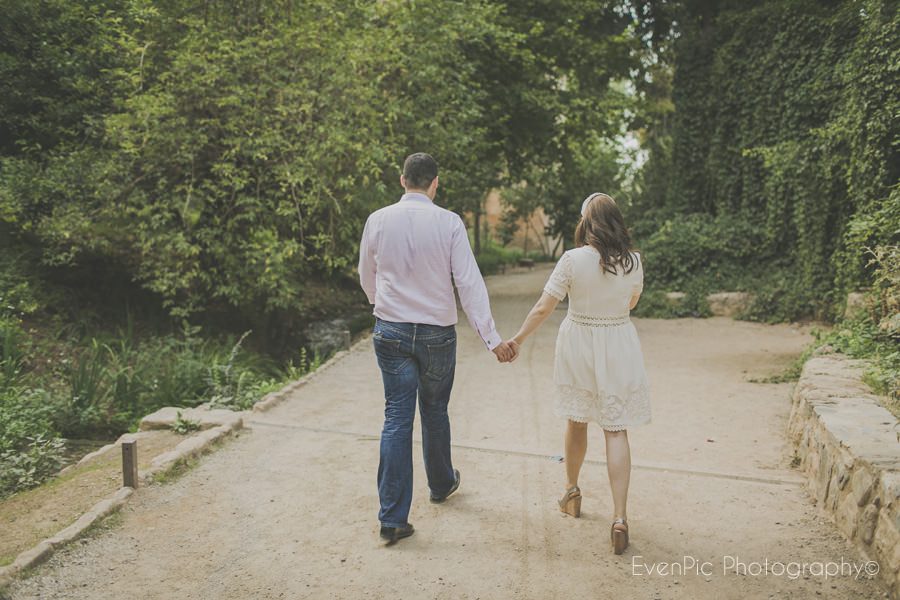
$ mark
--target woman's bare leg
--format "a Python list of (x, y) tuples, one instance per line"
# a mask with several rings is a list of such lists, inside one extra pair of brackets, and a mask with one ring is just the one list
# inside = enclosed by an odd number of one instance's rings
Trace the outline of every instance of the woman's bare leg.
[(578, 484), (578, 478), (585, 458), (587, 447), (587, 423), (581, 423), (569, 420), (567, 426), (565, 437), (565, 461), (567, 481), (567, 490)]
[(606, 453), (608, 474), (614, 503), (614, 518), (626, 518), (626, 507), (631, 465), (630, 456), (630, 449), (626, 430), (616, 431), (610, 431), (604, 430), (606, 445)]

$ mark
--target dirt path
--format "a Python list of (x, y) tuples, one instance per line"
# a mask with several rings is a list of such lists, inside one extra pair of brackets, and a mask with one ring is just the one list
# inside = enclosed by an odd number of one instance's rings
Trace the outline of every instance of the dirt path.
[[(804, 330), (791, 326), (763, 326), (720, 319), (637, 322), (651, 379), (653, 424), (630, 431), (634, 467), (629, 505), (632, 545), (624, 556), (614, 557), (607, 542), (611, 509), (600, 431), (593, 428), (583, 480), (583, 519), (562, 517), (555, 504), (563, 483), (563, 466), (550, 457), (561, 454), (563, 423), (552, 415), (551, 390), (552, 356), (560, 310), (511, 365), (498, 365), (463, 320), (459, 327), (459, 366), (451, 407), (456, 465), (463, 473), (461, 490), (444, 505), (430, 505), (419, 459), (411, 521), (418, 527), (415, 536), (387, 549), (378, 541), (375, 477), (383, 404), (380, 378), (369, 343), (361, 346), (277, 408), (248, 420), (248, 430), (173, 483), (141, 489), (110, 528), (61, 552), (35, 574), (12, 589), (12, 598), (385, 598), (522, 599), (641, 598), (875, 598), (883, 594), (873, 581), (847, 576), (825, 577), (816, 566), (830, 561), (862, 564), (860, 558), (816, 512), (789, 463), (791, 456), (783, 434), (789, 409), (789, 385), (751, 383), (748, 379), (780, 372), (810, 338)], [(547, 269), (490, 279), (489, 285), (500, 332), (510, 336), (536, 297), (548, 274)], [(661, 563), (689, 563), (709, 561), (704, 573), (660, 574)], [(805, 563), (812, 571), (793, 579), (776, 564)], [(729, 567), (735, 560), (750, 572), (736, 575)]]

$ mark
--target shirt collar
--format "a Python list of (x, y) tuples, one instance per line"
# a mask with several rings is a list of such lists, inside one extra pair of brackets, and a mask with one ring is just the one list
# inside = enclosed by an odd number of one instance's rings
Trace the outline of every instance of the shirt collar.
[(419, 192), (410, 192), (402, 194), (400, 201), (412, 200), (419, 201), (424, 201), (429, 203), (433, 203), (429, 197), (423, 193)]

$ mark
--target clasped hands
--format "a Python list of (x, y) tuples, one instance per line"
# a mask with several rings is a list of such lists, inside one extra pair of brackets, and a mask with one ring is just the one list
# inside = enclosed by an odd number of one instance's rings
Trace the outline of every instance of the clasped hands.
[(518, 357), (520, 349), (520, 345), (516, 341), (511, 339), (502, 343), (495, 347), (492, 351), (497, 357), (498, 362), (503, 363), (511, 362), (515, 361)]

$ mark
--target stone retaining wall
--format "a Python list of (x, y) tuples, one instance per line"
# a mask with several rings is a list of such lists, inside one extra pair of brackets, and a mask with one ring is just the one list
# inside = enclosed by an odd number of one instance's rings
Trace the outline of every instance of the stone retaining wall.
[(838, 528), (867, 558), (879, 563), (879, 575), (890, 589), (892, 598), (900, 598), (900, 425), (895, 417), (878, 403), (877, 398), (862, 380), (865, 362), (834, 354), (814, 357), (807, 362), (795, 390), (788, 428), (810, 492), (821, 509), (832, 517)]

